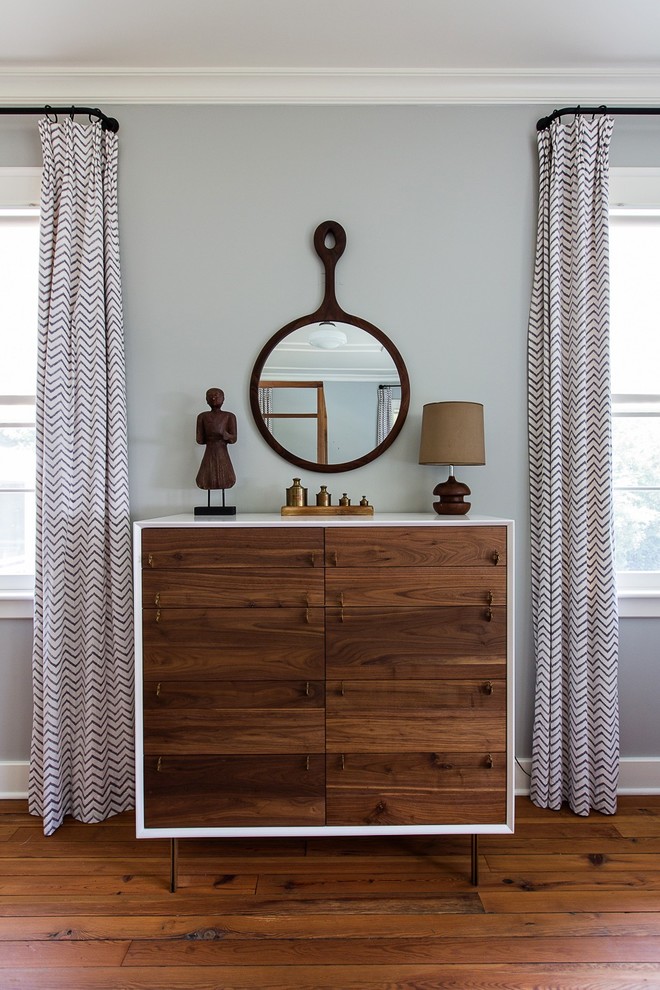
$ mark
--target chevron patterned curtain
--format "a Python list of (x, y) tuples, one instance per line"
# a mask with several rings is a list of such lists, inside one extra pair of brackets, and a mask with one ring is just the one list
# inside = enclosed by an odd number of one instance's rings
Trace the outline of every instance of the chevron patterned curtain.
[(37, 403), (37, 546), (33, 662), (34, 708), (29, 794), (30, 811), (43, 817), (45, 834), (51, 834), (68, 814), (85, 822), (95, 822), (133, 806), (133, 654), (130, 521), (129, 517), (122, 311), (117, 216), (117, 135), (102, 131), (100, 123), (84, 125), (67, 118), (60, 122), (40, 121), (44, 165), (42, 182)]
[(619, 758), (617, 681), (618, 647), (618, 616), (613, 555), (611, 476), (611, 430), (609, 352), (608, 161), (613, 119), (604, 115), (590, 121), (579, 114), (571, 125), (556, 121), (538, 136), (540, 178), (537, 250), (529, 328), (529, 421), (533, 615), (536, 658), (536, 686), (531, 795), (537, 806), (558, 809), (566, 801), (574, 812), (584, 816), (592, 809), (605, 813), (615, 813)]
[(378, 389), (377, 396), (377, 444), (382, 443), (390, 433), (393, 424), (392, 403), (392, 387), (380, 385)]

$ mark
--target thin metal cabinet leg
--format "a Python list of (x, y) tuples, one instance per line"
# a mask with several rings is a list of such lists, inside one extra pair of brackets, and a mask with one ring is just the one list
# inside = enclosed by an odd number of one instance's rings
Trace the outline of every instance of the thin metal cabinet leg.
[(171, 839), (170, 860), (170, 892), (174, 893), (177, 889), (178, 859), (178, 841), (175, 837)]
[(471, 836), (471, 884), (477, 886), (479, 882), (478, 855), (478, 835), (475, 834)]

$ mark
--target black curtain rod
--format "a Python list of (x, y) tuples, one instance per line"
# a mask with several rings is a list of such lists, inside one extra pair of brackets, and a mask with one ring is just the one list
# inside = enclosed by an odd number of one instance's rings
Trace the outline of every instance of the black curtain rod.
[(660, 107), (608, 107), (603, 105), (596, 107), (583, 107), (578, 105), (573, 107), (567, 107), (556, 110), (548, 116), (542, 118), (537, 121), (537, 131), (541, 131), (547, 129), (553, 121), (566, 114), (611, 114), (634, 115), (656, 115), (660, 114)]
[(64, 115), (68, 114), (72, 117), (77, 114), (87, 114), (90, 118), (94, 117), (101, 120), (103, 130), (107, 130), (115, 133), (119, 131), (119, 124), (116, 119), (108, 116), (98, 108), (80, 107), (73, 106), (63, 107), (55, 107), (47, 105), (39, 107), (4, 107), (0, 106), (0, 115), (31, 115), (36, 114), (45, 115), (52, 114), (56, 115), (60, 114)]

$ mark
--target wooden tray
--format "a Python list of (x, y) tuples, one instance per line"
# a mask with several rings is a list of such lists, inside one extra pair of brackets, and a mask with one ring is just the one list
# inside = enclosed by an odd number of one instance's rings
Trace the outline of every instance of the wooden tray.
[(358, 515), (369, 516), (374, 514), (374, 507), (370, 505), (366, 506), (355, 505), (347, 506), (334, 505), (328, 506), (281, 506), (281, 516), (337, 516)]

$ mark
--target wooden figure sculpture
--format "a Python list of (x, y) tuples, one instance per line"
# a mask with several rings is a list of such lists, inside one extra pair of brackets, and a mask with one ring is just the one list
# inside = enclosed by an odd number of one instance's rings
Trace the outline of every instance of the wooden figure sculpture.
[[(222, 409), (225, 396), (221, 388), (213, 387), (206, 392), (206, 400), (211, 410), (198, 414), (196, 426), (196, 439), (198, 444), (205, 445), (205, 451), (196, 479), (197, 487), (208, 491), (208, 506), (195, 508), (195, 515), (233, 515), (236, 511), (235, 507), (225, 505), (225, 489), (233, 487), (237, 481), (227, 447), (237, 441), (237, 427), (235, 414)], [(211, 490), (222, 490), (222, 506), (211, 506)]]

